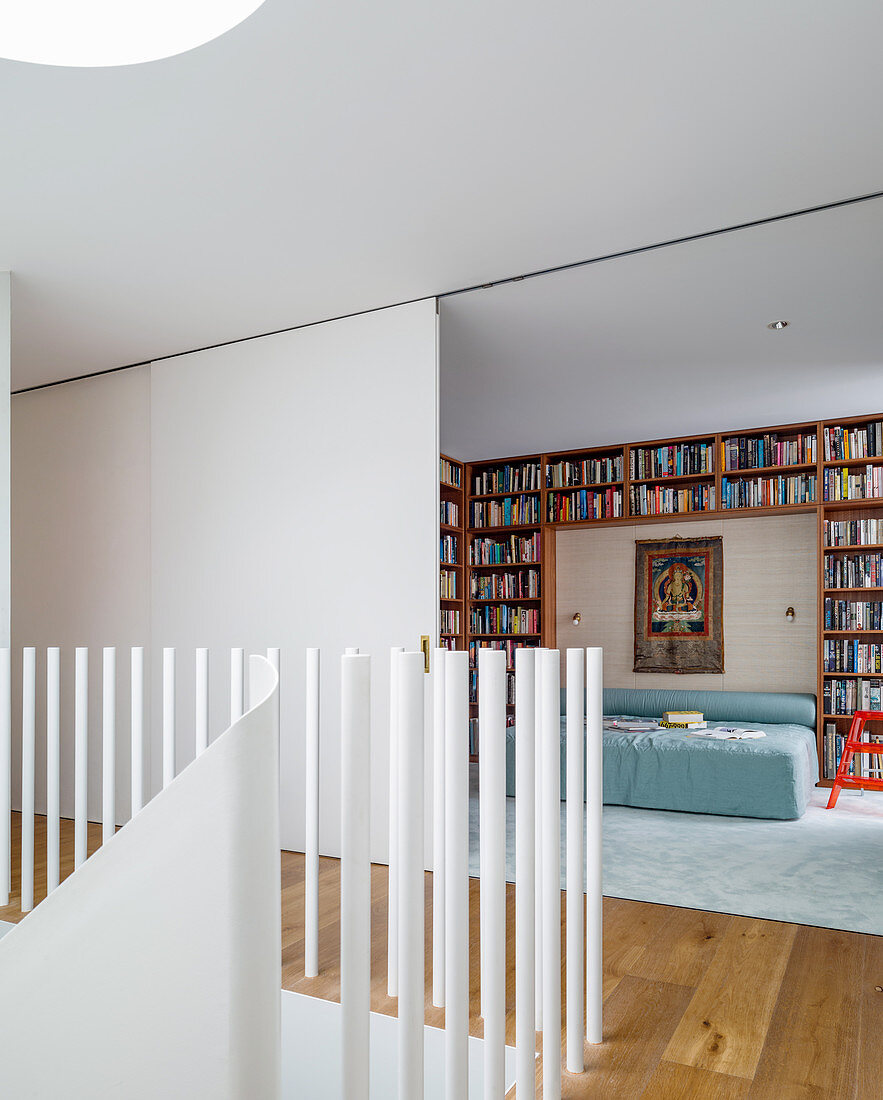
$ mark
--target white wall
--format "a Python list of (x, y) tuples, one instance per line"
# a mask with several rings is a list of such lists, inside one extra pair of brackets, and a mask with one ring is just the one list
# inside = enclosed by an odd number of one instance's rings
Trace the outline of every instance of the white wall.
[[(150, 612), (149, 585), (149, 368), (142, 367), (15, 396), (12, 403), (12, 524), (13, 534), (12, 633), (15, 646), (62, 646), (61, 808), (64, 816), (73, 814), (73, 651), (75, 646), (90, 646), (89, 813), (92, 820), (101, 818), (101, 646), (149, 645)], [(38, 653), (37, 809), (45, 809), (45, 658)], [(128, 739), (118, 739), (116, 804), (120, 822), (128, 819), (130, 803)], [(118, 653), (117, 728), (128, 729), (128, 653)], [(13, 687), (16, 700), (20, 689), (20, 652), (13, 663)], [(12, 739), (17, 751), (18, 729)]]
[[(282, 844), (296, 850), (304, 845), (300, 780), (303, 766), (302, 653), (305, 646), (320, 645), (324, 653), (322, 850), (339, 853), (337, 658), (347, 644), (374, 654), (384, 687), (375, 694), (372, 857), (386, 859), (387, 760), (386, 683), (389, 646), (418, 647), (420, 633), (435, 636), (437, 624), (437, 382), (435, 305), (429, 300), (170, 359), (150, 366), (14, 398), (14, 644), (135, 644), (180, 646), (178, 767), (193, 756), (192, 651), (195, 646), (283, 648), (282, 743)], [(228, 707), (227, 669), (212, 668), (212, 731), (225, 727)], [(97, 817), (100, 735), (94, 726), (90, 814)], [(153, 729), (152, 790), (159, 786), (158, 730)], [(123, 784), (117, 787), (122, 820), (129, 803)], [(67, 769), (64, 805), (69, 806), (72, 783)]]
[(9, 272), (0, 272), (0, 646), (8, 646), (10, 634), (10, 598), (11, 590), (10, 567), (10, 368), (11, 342), (11, 278)]
[[(692, 520), (650, 525), (559, 530), (556, 538), (558, 647), (604, 645), (604, 678), (606, 687), (670, 687), (688, 689), (816, 692), (816, 572), (817, 519), (814, 515)], [(664, 675), (633, 672), (635, 540), (673, 538), (676, 534), (687, 538), (722, 534), (724, 566), (723, 599), (725, 674)], [(788, 606), (795, 607), (795, 620), (789, 623), (784, 615)], [(580, 610), (582, 623), (574, 627), (571, 616)]]
[[(302, 718), (303, 648), (322, 646), (324, 659), (321, 845), (327, 853), (339, 853), (339, 741), (337, 714), (339, 656), (348, 644), (372, 654), (386, 684), (389, 646), (418, 647), (420, 633), (435, 635), (437, 619), (437, 510), (438, 474), (435, 321), (434, 301), (426, 301), (176, 358), (153, 366), (151, 395), (152, 511), (151, 528), (152, 633), (155, 644), (281, 646), (289, 661), (283, 672), (282, 828), (285, 847), (302, 849), (301, 777), (304, 763)], [(387, 759), (386, 690), (374, 693), (373, 858), (386, 858)], [(226, 705), (223, 685), (212, 692), (215, 714)]]

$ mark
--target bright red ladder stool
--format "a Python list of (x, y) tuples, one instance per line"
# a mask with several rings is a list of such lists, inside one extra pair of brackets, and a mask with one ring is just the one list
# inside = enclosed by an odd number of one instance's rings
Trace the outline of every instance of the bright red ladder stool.
[(883, 720), (883, 711), (855, 711), (853, 718), (843, 749), (827, 806), (829, 809), (835, 807), (841, 789), (883, 790), (883, 779), (849, 776), (847, 772), (856, 753), (883, 755), (883, 743), (877, 744), (862, 740), (861, 736), (866, 722), (870, 720)]

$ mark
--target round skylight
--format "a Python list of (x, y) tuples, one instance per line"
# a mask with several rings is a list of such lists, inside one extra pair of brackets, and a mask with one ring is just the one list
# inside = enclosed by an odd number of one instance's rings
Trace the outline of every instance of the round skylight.
[(261, 6), (264, 0), (0, 0), (0, 58), (53, 66), (98, 67), (130, 65), (173, 56), (209, 42), (236, 26)]

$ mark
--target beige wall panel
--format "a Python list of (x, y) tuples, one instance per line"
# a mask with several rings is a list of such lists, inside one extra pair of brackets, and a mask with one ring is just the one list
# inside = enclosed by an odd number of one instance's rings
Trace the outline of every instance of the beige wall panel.
[[(708, 690), (815, 691), (816, 571), (816, 515), (794, 515), (778, 517), (745, 517), (599, 529), (562, 529), (557, 534), (557, 637), (558, 647), (602, 645), (605, 650), (605, 685), (613, 687), (673, 687)], [(724, 619), (725, 675), (668, 675), (633, 673), (634, 541), (718, 534), (724, 537)], [(785, 621), (786, 607), (795, 607), (795, 622)], [(581, 612), (581, 624), (575, 627), (571, 620), (575, 611)]]

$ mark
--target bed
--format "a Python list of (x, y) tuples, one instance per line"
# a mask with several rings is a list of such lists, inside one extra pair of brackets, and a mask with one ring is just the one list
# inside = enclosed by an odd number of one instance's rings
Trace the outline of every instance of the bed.
[[(709, 726), (738, 725), (764, 730), (765, 738), (749, 741), (715, 741), (689, 736), (686, 730), (662, 730), (635, 734), (604, 730), (604, 803), (701, 813), (791, 820), (802, 816), (818, 775), (815, 726), (816, 696), (806, 694), (629, 689), (604, 689), (604, 716), (658, 718), (666, 710), (698, 709), (704, 713)], [(517, 725), (507, 730), (507, 795), (514, 796), (514, 754)], [(566, 795), (564, 768), (565, 744), (565, 719), (561, 716), (562, 800)]]

